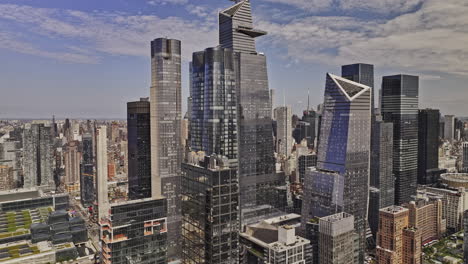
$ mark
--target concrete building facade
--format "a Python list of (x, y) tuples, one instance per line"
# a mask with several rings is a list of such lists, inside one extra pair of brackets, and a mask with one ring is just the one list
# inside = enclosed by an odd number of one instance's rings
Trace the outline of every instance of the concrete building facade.
[(275, 113), (277, 124), (277, 136), (276, 141), (277, 153), (282, 156), (286, 158), (291, 154), (294, 141), (292, 137), (292, 110), (290, 106), (283, 106), (275, 108)]
[(67, 185), (73, 185), (79, 182), (80, 176), (80, 166), (81, 154), (79, 150), (80, 144), (78, 141), (72, 141), (67, 144), (65, 152), (64, 150), (65, 164), (65, 176), (64, 183)]
[(324, 264), (344, 264), (359, 263), (356, 254), (356, 247), (355, 240), (357, 235), (354, 229), (354, 218), (352, 215), (345, 213), (340, 213), (328, 216), (319, 219), (319, 244), (318, 242), (319, 250), (319, 263)]
[(453, 115), (445, 115), (444, 118), (444, 139), (447, 140), (451, 141), (454, 139), (455, 133), (455, 116)]

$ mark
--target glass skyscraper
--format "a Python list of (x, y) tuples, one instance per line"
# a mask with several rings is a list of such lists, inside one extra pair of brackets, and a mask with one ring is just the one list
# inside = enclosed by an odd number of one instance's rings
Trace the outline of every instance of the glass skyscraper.
[(433, 184), (438, 182), (438, 178), (442, 172), (439, 169), (439, 157), (438, 148), (439, 144), (440, 116), (440, 111), (435, 109), (423, 109), (419, 110), (418, 121), (419, 130), (418, 141), (418, 184)]
[(226, 157), (216, 155), (193, 158), (194, 152), (188, 154), (191, 161), (182, 164), (183, 177), (182, 188), (183, 192), (182, 205), (183, 218), (182, 233), (182, 263), (187, 264), (209, 263), (216, 264), (232, 264), (239, 263), (239, 186), (236, 168), (231, 168)]
[(129, 199), (138, 199), (151, 197), (151, 150), (150, 127), (150, 102), (146, 97), (139, 100), (141, 101), (129, 102), (127, 104), (128, 153), (128, 171)]
[(371, 159), (370, 182), (371, 187), (369, 201), (370, 199), (369, 214), (369, 224), (374, 237), (378, 230), (378, 224), (379, 210), (385, 208), (394, 204), (395, 198), (395, 187), (394, 189), (395, 179), (393, 173), (393, 124), (379, 120), (374, 123), (373, 130), (374, 135), (372, 145)]
[(52, 148), (53, 140), (51, 128), (49, 124), (37, 123), (30, 124), (26, 124), (23, 133), (23, 157), (24, 187), (27, 188), (38, 186), (48, 187), (54, 189), (55, 187), (52, 164), (53, 166), (53, 152)]
[(416, 194), (417, 190), (418, 158), (418, 109), (419, 79), (417, 76), (403, 75), (395, 75), (393, 76), (387, 76), (383, 77), (382, 90), (382, 111), (383, 121), (394, 123), (394, 147), (393, 172), (396, 178), (395, 187), (395, 204), (399, 205), (410, 202)]
[(85, 206), (89, 206), (93, 204), (95, 197), (95, 189), (94, 184), (95, 180), (94, 165), (94, 150), (93, 137), (91, 133), (87, 133), (82, 135), (82, 157), (81, 166), (80, 185), (81, 203)]
[(253, 28), (250, 0), (237, 1), (237, 3), (219, 13), (219, 39), (221, 47), (232, 49), (234, 53), (234, 61), (236, 77), (236, 88), (238, 119), (238, 153), (241, 211), (246, 208), (269, 203), (263, 191), (276, 184), (280, 183), (275, 171), (274, 149), (271, 114), (271, 106), (268, 82), (266, 59), (265, 55), (257, 52), (255, 45), (255, 37), (265, 36), (266, 32)]
[(215, 48), (209, 48), (204, 51), (194, 53), (192, 63), (192, 83), (191, 90), (192, 98), (191, 121), (190, 125), (191, 129), (191, 147), (193, 151), (204, 151), (207, 155), (216, 154), (226, 156), (230, 161), (234, 168), (237, 164), (237, 109), (236, 80), (234, 63), (232, 50), (219, 47)]
[(150, 96), (151, 150), (151, 189), (153, 198), (158, 198), (162, 195), (167, 198), (168, 238), (168, 260), (178, 259), (180, 255), (180, 240), (181, 220), (180, 194), (182, 153), (181, 130), (181, 41), (172, 39), (160, 38), (151, 42), (151, 62), (152, 68)]
[(306, 175), (304, 187), (303, 208), (302, 207), (303, 227), (311, 219), (330, 215), (340, 212), (345, 212), (353, 215), (355, 220), (355, 227), (359, 237), (359, 261), (364, 262), (364, 254), (366, 230), (369, 183), (370, 140), (371, 122), (371, 87), (354, 82), (331, 74), (327, 74), (325, 92), (325, 99), (320, 132), (320, 140), (318, 146), (317, 168), (309, 171)]

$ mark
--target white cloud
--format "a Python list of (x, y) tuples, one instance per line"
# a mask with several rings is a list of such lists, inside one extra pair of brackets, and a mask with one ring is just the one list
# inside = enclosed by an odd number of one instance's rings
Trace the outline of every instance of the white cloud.
[(425, 0), (262, 0), (266, 2), (279, 3), (296, 7), (312, 13), (315, 13), (323, 11), (353, 11), (368, 12), (382, 14), (390, 14), (406, 12), (410, 11), (423, 2)]
[[(465, 16), (468, 12), (468, 3), (464, 0), (425, 0), (417, 11), (406, 13), (389, 19), (381, 18), (373, 20), (342, 16), (316, 16), (312, 15), (302, 18), (290, 17), (287, 21), (273, 22), (271, 17), (263, 16), (258, 22), (258, 28), (268, 31), (269, 35), (260, 40), (263, 45), (281, 50), (278, 54), (285, 54), (289, 61), (321, 63), (336, 65), (357, 61), (373, 63), (382, 67), (398, 68), (412, 72), (417, 71), (430, 76), (440, 73), (450, 73), (468, 75), (468, 21)], [(0, 4), (0, 27), (9, 29), (1, 23), (11, 23), (24, 29), (26, 33), (39, 34), (51, 39), (70, 40), (74, 44), (66, 46), (59, 52), (45, 51), (27, 42), (27, 38), (16, 37), (4, 38), (13, 34), (4, 30), (1, 47), (28, 54), (33, 54), (70, 61), (74, 59), (79, 62), (96, 62), (102, 54), (139, 56), (148, 57), (149, 41), (158, 37), (168, 37), (182, 40), (184, 59), (190, 60), (192, 52), (217, 45), (216, 10), (208, 7), (189, 5), (184, 8), (203, 19), (189, 20), (176, 17), (161, 18), (153, 15), (130, 15), (122, 13), (85, 13), (80, 11), (36, 8), (25, 6)], [(14, 40), (28, 47), (12, 44)], [(414, 5), (417, 1), (410, 0), (408, 5)], [(398, 0), (387, 0), (388, 4)]]
[(79, 51), (71, 52), (65, 52), (49, 51), (38, 48), (33, 45), (22, 40), (16, 37), (9, 33), (4, 32), (0, 32), (0, 47), (2, 48), (11, 50), (19, 53), (37, 56), (41, 57), (54, 59), (65, 62), (78, 63), (91, 64), (95, 64), (99, 62), (99, 58), (95, 56), (83, 53)]
[(293, 6), (310, 11), (315, 11), (315, 12), (330, 8), (331, 6), (332, 8), (333, 0), (263, 0), (267, 2), (268, 2), (284, 4)]
[[(29, 31), (33, 34), (39, 34), (54, 39), (71, 40), (75, 43), (83, 43), (81, 48), (93, 52), (115, 55), (148, 56), (149, 52), (149, 42), (158, 37), (168, 37), (182, 40), (183, 54), (184, 58), (188, 60), (193, 51), (200, 50), (210, 46), (215, 46), (217, 42), (216, 28), (211, 24), (206, 25), (196, 21), (187, 21), (176, 17), (160, 18), (156, 16), (130, 15), (115, 13), (85, 13), (80, 11), (37, 8), (15, 5), (0, 5), (0, 26), (2, 21), (8, 21)], [(79, 54), (74, 43), (74, 48), (69, 51)]]
[(427, 0), (417, 11), (401, 15), (391, 19), (366, 20), (350, 17), (330, 17), (310, 16), (306, 18), (293, 20), (288, 23), (277, 23), (262, 21), (259, 27), (269, 32), (270, 43), (285, 50), (288, 57), (295, 60), (336, 65), (353, 61), (364, 61), (387, 67), (399, 67), (408, 70), (414, 70), (432, 72), (443, 72), (457, 74), (468, 75), (468, 29), (468, 20), (466, 16), (468, 12), (468, 3), (463, 0), (448, 0), (443, 2), (436, 0)]
[(147, 3), (151, 5), (159, 5), (176, 4), (187, 4), (188, 2), (188, 0), (149, 0)]

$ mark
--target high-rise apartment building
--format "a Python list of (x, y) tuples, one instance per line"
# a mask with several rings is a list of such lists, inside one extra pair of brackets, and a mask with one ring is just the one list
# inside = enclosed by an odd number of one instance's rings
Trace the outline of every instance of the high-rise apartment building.
[(395, 179), (393, 173), (393, 124), (377, 120), (374, 124), (372, 143), (373, 150), (371, 154), (371, 163), (372, 165), (370, 171), (370, 185), (373, 187), (369, 197), (370, 201), (369, 214), (369, 223), (372, 233), (375, 235), (378, 229), (378, 224), (379, 210), (394, 204), (395, 196)]
[(453, 115), (445, 115), (444, 118), (444, 139), (447, 140), (453, 140), (455, 135), (455, 116)]
[(203, 263), (220, 264), (230, 264), (238, 263), (239, 255), (239, 234), (240, 230), (239, 211), (239, 190), (237, 170), (231, 167), (227, 158), (214, 155), (210, 157), (200, 156), (192, 152), (188, 156), (189, 162), (182, 164), (183, 177), (182, 186), (183, 197), (182, 202), (183, 213), (182, 236), (182, 263), (187, 264)]
[(468, 142), (463, 142), (462, 145), (462, 172), (468, 173)]
[(0, 143), (0, 165), (9, 166), (13, 168), (13, 179), (14, 187), (18, 187), (22, 185), (22, 154), (21, 147), (22, 135), (21, 130), (18, 136), (12, 137), (13, 131), (10, 134), (10, 140), (5, 141), (2, 143)]
[(320, 264), (345, 264), (358, 263), (355, 254), (355, 247), (359, 245), (355, 245), (356, 234), (354, 228), (354, 217), (351, 215), (344, 212), (320, 218), (319, 221), (319, 241), (318, 245), (319, 249), (319, 257), (318, 259)]
[(464, 264), (468, 264), (468, 210), (466, 211), (465, 211), (463, 216), (464, 222), (464, 243), (463, 247), (464, 257)]
[(180, 195), (182, 152), (181, 143), (181, 121), (182, 117), (181, 108), (181, 42), (178, 40), (162, 38), (158, 38), (151, 42), (151, 59), (152, 71), (150, 97), (151, 153), (151, 190), (153, 198), (158, 198), (162, 195), (167, 198), (168, 240), (168, 256), (169, 260), (178, 258), (180, 254), (179, 242), (181, 226), (181, 218)]
[(377, 257), (377, 263), (384, 264), (400, 264), (404, 263), (413, 264), (421, 264), (421, 235), (419, 229), (409, 227), (409, 210), (399, 206), (391, 206), (380, 210), (379, 223), (379, 230), (377, 236), (377, 247), (376, 251)]
[(132, 263), (145, 264), (163, 264), (167, 263), (167, 228), (166, 205), (166, 200), (162, 198), (144, 198), (146, 199), (134, 200), (112, 204), (109, 208), (109, 215), (100, 221), (101, 226), (100, 233), (100, 240), (102, 247), (100, 254), (102, 264), (114, 263), (112, 264), (128, 264)]
[[(218, 47), (216, 48), (209, 48), (204, 51), (194, 53), (192, 63), (192, 92), (191, 135), (191, 149), (194, 151), (203, 151), (208, 155), (214, 154), (226, 156), (232, 164), (231, 166), (236, 166), (237, 162), (238, 149), (237, 138), (237, 109), (236, 80), (233, 54), (232, 50)], [(218, 80), (224, 80), (220, 83)]]
[(97, 155), (96, 160), (97, 174), (96, 185), (97, 195), (98, 217), (99, 220), (104, 219), (109, 217), (109, 209), (110, 209), (108, 193), (108, 187), (107, 183), (108, 179), (108, 167), (107, 138), (107, 126), (102, 126), (97, 129), (97, 146), (96, 151)]
[(359, 263), (364, 262), (364, 255), (368, 204), (370, 151), (371, 111), (371, 88), (367, 86), (327, 73), (324, 108), (321, 122), (320, 139), (317, 154), (317, 168), (307, 173), (304, 183), (304, 193), (302, 211), (302, 221), (303, 227), (310, 218), (326, 216), (341, 212), (345, 212), (354, 216), (354, 226), (359, 236)]
[(80, 166), (81, 154), (79, 148), (79, 141), (69, 141), (66, 146), (64, 151), (65, 165), (65, 177), (64, 181), (65, 185), (75, 185), (79, 183), (80, 177)]
[(419, 128), (418, 143), (418, 184), (432, 184), (437, 183), (438, 179), (437, 175), (440, 170), (438, 169), (439, 163), (439, 157), (438, 153), (439, 139), (440, 111), (435, 109), (424, 109), (419, 111), (419, 120), (418, 124)]
[(13, 177), (13, 167), (5, 165), (0, 165), (0, 191), (5, 191), (13, 189), (15, 187)]
[(81, 202), (84, 206), (88, 206), (92, 205), (95, 199), (95, 163), (94, 156), (95, 158), (94, 150), (93, 137), (91, 133), (86, 133), (82, 135), (82, 153), (80, 187), (80, 194)]
[(283, 157), (288, 158), (291, 153), (294, 142), (292, 135), (292, 110), (290, 106), (283, 106), (275, 108), (275, 113), (277, 124), (277, 137), (276, 139), (277, 153)]
[(48, 124), (40, 123), (33, 123), (31, 124), (26, 124), (23, 133), (23, 161), (24, 187), (27, 188), (37, 186), (45, 186), (50, 188), (54, 188), (53, 165), (53, 152), (52, 148), (53, 144), (52, 132), (50, 127)]
[(437, 199), (441, 199), (442, 203), (442, 217), (446, 222), (446, 226), (449, 233), (454, 233), (460, 231), (463, 227), (463, 212), (468, 209), (467, 194), (464, 188), (452, 189), (448, 189), (429, 187), (425, 187), (418, 189), (418, 198), (431, 197), (432, 200)]
[(382, 88), (382, 114), (384, 122), (392, 122), (394, 126), (393, 155), (393, 172), (396, 179), (395, 184), (395, 203), (399, 205), (411, 201), (416, 194), (417, 186), (418, 160), (418, 107), (419, 85), (419, 79), (417, 76), (403, 75), (395, 75), (393, 76), (387, 76), (383, 77)]
[(440, 239), (446, 231), (446, 220), (442, 218), (443, 214), (442, 201), (441, 197), (422, 197), (405, 205), (405, 207), (409, 209), (409, 226), (417, 228), (421, 234), (421, 240), (423, 244), (428, 243), (432, 241)]
[(141, 98), (140, 101), (131, 102), (127, 103), (128, 155), (128, 169), (129, 199), (134, 199), (147, 198), (151, 197), (151, 149), (150, 116), (150, 103), (148, 98)]
[(241, 214), (242, 219), (246, 218), (242, 212), (247, 208), (251, 208), (268, 203), (263, 194), (269, 186), (278, 184), (278, 179), (275, 168), (274, 149), (272, 127), (270, 93), (267, 73), (266, 56), (256, 51), (255, 38), (265, 35), (267, 33), (253, 27), (250, 0), (237, 1), (233, 6), (219, 12), (219, 39), (221, 48), (230, 48), (234, 53), (234, 60), (236, 76), (236, 85), (238, 128), (238, 154)]

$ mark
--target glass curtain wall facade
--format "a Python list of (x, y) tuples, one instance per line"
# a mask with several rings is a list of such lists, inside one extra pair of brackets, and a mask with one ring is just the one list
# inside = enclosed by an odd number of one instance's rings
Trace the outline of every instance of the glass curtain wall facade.
[(28, 188), (36, 186), (46, 186), (54, 188), (55, 184), (54, 182), (52, 165), (53, 161), (53, 152), (52, 148), (53, 140), (51, 127), (47, 124), (33, 123), (31, 124), (26, 124), (23, 134), (23, 158), (24, 164), (23, 168), (24, 176), (24, 187)]
[(151, 59), (152, 71), (150, 95), (151, 151), (151, 185), (152, 197), (157, 198), (162, 195), (167, 198), (168, 236), (168, 245), (169, 243), (168, 256), (169, 260), (178, 259), (180, 255), (180, 245), (179, 240), (180, 236), (181, 224), (180, 191), (181, 171), (182, 153), (181, 130), (181, 41), (172, 39), (160, 38), (151, 42)]
[(304, 193), (302, 214), (304, 227), (309, 219), (331, 215), (340, 212), (345, 212), (354, 216), (355, 227), (359, 237), (359, 264), (364, 260), (369, 184), (370, 142), (369, 137), (371, 129), (371, 87), (360, 84), (331, 74), (327, 74), (325, 93), (325, 99), (320, 134), (320, 141), (318, 146), (317, 169), (307, 172), (304, 187)]
[(265, 54), (257, 53), (255, 45), (255, 38), (265, 35), (267, 33), (253, 27), (250, 1), (244, 0), (237, 3), (219, 13), (219, 39), (221, 47), (233, 49), (236, 77), (236, 86), (238, 121), (238, 145), (239, 179), (241, 188), (241, 209), (251, 208), (260, 205), (269, 204), (265, 194), (269, 187), (281, 183), (275, 172), (275, 166), (270, 95)]
[(393, 143), (394, 149), (393, 153), (394, 157), (393, 162), (393, 172), (396, 179), (395, 184), (395, 204), (399, 205), (410, 202), (416, 194), (417, 190), (418, 158), (418, 111), (419, 79), (417, 76), (403, 75), (396, 75), (392, 76), (387, 76), (383, 77), (382, 90), (382, 111), (383, 121), (394, 123), (394, 138)]
[(100, 241), (102, 245), (101, 258), (101, 263), (105, 264), (109, 263), (118, 264), (163, 264), (167, 263), (167, 223), (166, 213), (167, 209), (166, 199), (156, 199), (149, 198), (145, 199), (130, 201), (111, 205), (109, 217), (101, 221), (100, 237)]
[(418, 124), (419, 128), (418, 143), (418, 184), (432, 184), (437, 183), (438, 179), (433, 177), (438, 175), (433, 172), (438, 170), (439, 164), (438, 148), (439, 144), (440, 116), (440, 111), (433, 109), (424, 109), (419, 111), (419, 119)]
[(395, 179), (393, 173), (393, 124), (380, 121), (376, 121), (373, 132), (374, 134), (372, 146), (373, 150), (371, 154), (371, 169), (370, 186), (372, 186), (369, 195), (370, 204), (369, 209), (369, 224), (374, 237), (374, 239), (378, 229), (378, 224), (379, 210), (386, 207), (393, 205), (395, 200), (395, 188), (394, 190)]
[(150, 121), (150, 102), (146, 99), (142, 99), (139, 101), (127, 103), (127, 117), (128, 139), (128, 173), (129, 199), (138, 199), (151, 197), (151, 154)]
[[(182, 246), (183, 250), (183, 264), (205, 263), (218, 264), (229, 264), (239, 263), (239, 212), (238, 208), (239, 204), (239, 189), (237, 171), (236, 169), (225, 166), (214, 157), (206, 157), (200, 164), (192, 163), (182, 163), (183, 177), (183, 196), (182, 200), (183, 212)], [(212, 166), (219, 162), (220, 166)]]
[(192, 63), (192, 92), (191, 135), (191, 149), (194, 151), (204, 151), (207, 155), (216, 154), (226, 156), (234, 167), (237, 165), (237, 157), (238, 153), (237, 144), (237, 107), (236, 84), (234, 63), (232, 50), (218, 47), (216, 48), (209, 48), (204, 51), (194, 53)]
[(80, 184), (81, 198), (81, 203), (85, 206), (90, 206), (94, 202), (95, 196), (94, 179), (95, 181), (94, 165), (93, 138), (91, 134), (87, 133), (82, 135), (82, 151), (81, 174)]

